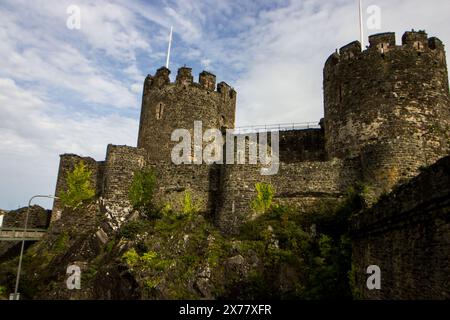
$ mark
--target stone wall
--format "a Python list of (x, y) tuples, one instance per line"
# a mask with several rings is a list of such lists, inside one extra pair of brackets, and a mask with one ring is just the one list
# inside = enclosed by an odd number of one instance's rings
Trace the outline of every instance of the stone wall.
[[(438, 38), (428, 38), (425, 32), (407, 32), (403, 37), (401, 46), (395, 46), (395, 34), (387, 33), (371, 36), (369, 40), (371, 46), (361, 53), (360, 42), (354, 42), (340, 49), (339, 53), (335, 53), (327, 60), (324, 70), (325, 135), (327, 151), (331, 157), (363, 156), (365, 163), (364, 169), (367, 182), (375, 186), (379, 195), (385, 189), (389, 191), (401, 178), (416, 175), (420, 166), (431, 164), (450, 152), (450, 99), (447, 70), (444, 47)], [(381, 175), (381, 182), (377, 179), (382, 168), (388, 168)], [(391, 175), (390, 179), (385, 179), (384, 175)]]
[[(354, 274), (356, 275), (356, 288), (364, 299), (450, 299), (450, 157), (446, 157), (434, 164), (408, 183), (398, 187), (390, 194), (381, 200), (371, 208), (361, 213), (352, 221), (353, 253)], [(381, 269), (381, 290), (368, 290), (366, 286), (367, 275), (366, 268), (370, 265), (378, 265)]]
[(154, 76), (147, 76), (144, 85), (138, 141), (138, 147), (146, 149), (148, 153), (148, 163), (162, 162), (171, 163), (171, 151), (178, 142), (171, 141), (171, 134), (176, 129), (188, 129), (193, 140), (194, 121), (202, 121), (203, 127), (201, 134), (208, 129), (234, 128), (236, 100), (236, 92), (224, 82), (219, 83), (216, 91), (216, 77), (212, 74), (205, 72), (200, 74), (198, 83), (193, 82), (190, 68), (179, 68), (176, 83), (171, 83), (169, 78), (170, 70), (161, 67)]
[[(37, 205), (32, 205), (30, 209), (27, 228), (42, 229), (47, 228), (50, 222), (51, 215), (51, 211), (43, 208)], [(7, 211), (0, 210), (0, 215), (3, 215), (3, 223), (0, 228), (24, 228), (28, 207), (24, 207), (16, 210)], [(20, 251), (21, 241), (0, 241), (0, 263), (18, 255)], [(28, 241), (25, 245), (29, 246), (32, 242)]]
[(280, 131), (280, 142), (279, 146), (280, 156), (280, 161), (287, 163), (306, 161), (324, 161), (328, 158), (325, 149), (325, 140), (324, 131), (320, 129), (307, 129), (305, 130), (296, 130)]
[(155, 172), (157, 180), (157, 189), (154, 197), (157, 204), (162, 207), (168, 205), (177, 212), (182, 212), (185, 194), (189, 193), (192, 199), (200, 212), (207, 215), (211, 215), (215, 210), (219, 179), (219, 166), (203, 164), (202, 165), (186, 164), (179, 165), (160, 163), (157, 165), (151, 165)]
[(135, 172), (143, 168), (146, 164), (145, 160), (146, 154), (145, 150), (127, 146), (118, 146), (109, 144), (107, 149), (106, 160), (104, 166), (104, 173), (102, 199), (103, 206), (110, 221), (111, 226), (115, 228), (125, 221), (127, 217), (132, 211), (128, 196), (131, 183)]
[[(47, 228), (50, 222), (50, 215), (51, 211), (43, 208), (37, 205), (31, 205), (29, 215), (27, 226), (30, 228), (44, 229)], [(4, 213), (2, 228), (24, 228), (28, 207), (24, 207), (19, 209), (6, 212)]]
[[(67, 190), (67, 183), (66, 181), (68, 173), (73, 171), (75, 167), (79, 162), (83, 161), (86, 165), (88, 169), (92, 172), (91, 179), (91, 185), (95, 188), (97, 197), (101, 195), (102, 191), (103, 172), (104, 164), (103, 162), (98, 162), (92, 158), (88, 157), (83, 157), (73, 154), (64, 154), (60, 156), (60, 161), (57, 180), (55, 194), (56, 197), (58, 197)], [(59, 219), (63, 208), (60, 200), (56, 199), (53, 204), (52, 217), (52, 221)]]
[[(189, 192), (201, 211), (210, 215), (214, 210), (217, 187), (218, 171), (217, 166), (202, 164), (190, 164), (176, 165), (172, 163), (171, 152), (177, 141), (171, 141), (171, 133), (178, 128), (188, 130), (191, 136), (191, 145), (194, 146), (194, 121), (202, 121), (201, 138), (207, 129), (217, 129), (234, 128), (236, 100), (236, 93), (230, 86), (223, 82), (216, 85), (216, 76), (205, 71), (200, 74), (198, 82), (194, 82), (191, 68), (179, 68), (175, 83), (171, 83), (169, 78), (170, 70), (161, 67), (154, 76), (149, 75), (146, 79), (144, 85), (138, 142), (138, 147), (147, 150), (147, 164), (155, 169), (157, 175), (158, 189), (155, 197), (160, 205), (169, 204), (174, 210), (181, 210), (185, 193)], [(194, 160), (194, 147), (189, 158)], [(202, 142), (203, 147), (207, 144)]]
[(257, 165), (224, 165), (221, 172), (220, 193), (216, 214), (216, 223), (223, 232), (230, 234), (236, 234), (243, 223), (254, 215), (250, 205), (256, 195), (255, 185), (259, 182), (269, 183), (273, 185), (276, 191), (274, 198), (275, 203), (283, 203), (296, 206), (301, 210), (306, 210), (315, 204), (320, 200), (341, 198), (350, 186), (353, 186), (360, 176), (359, 169), (359, 159), (346, 160), (334, 159), (330, 161), (309, 161), (289, 163), (281, 162), (278, 174), (270, 176), (263, 176), (260, 171), (261, 167)]

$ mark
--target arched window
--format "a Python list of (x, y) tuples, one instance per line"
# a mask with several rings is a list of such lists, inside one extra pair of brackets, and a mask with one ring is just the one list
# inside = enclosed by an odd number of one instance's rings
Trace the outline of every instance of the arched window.
[(158, 103), (156, 107), (156, 119), (160, 120), (161, 119), (162, 119), (163, 112), (164, 110), (164, 104), (162, 103)]

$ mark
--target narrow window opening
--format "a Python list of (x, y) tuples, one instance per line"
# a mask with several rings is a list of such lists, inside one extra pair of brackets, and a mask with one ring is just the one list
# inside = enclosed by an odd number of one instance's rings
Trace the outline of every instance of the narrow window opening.
[(162, 118), (164, 107), (163, 103), (159, 103), (156, 108), (156, 119), (160, 120)]

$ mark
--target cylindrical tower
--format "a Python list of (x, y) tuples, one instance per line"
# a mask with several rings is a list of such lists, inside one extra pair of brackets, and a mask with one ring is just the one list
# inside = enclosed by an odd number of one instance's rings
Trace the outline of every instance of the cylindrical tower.
[[(235, 119), (236, 91), (224, 82), (219, 83), (216, 90), (216, 75), (203, 71), (199, 77), (199, 83), (194, 83), (190, 68), (179, 68), (175, 83), (171, 83), (169, 77), (170, 71), (164, 67), (157, 70), (155, 76), (147, 76), (144, 86), (138, 142), (138, 147), (146, 150), (148, 165), (155, 168), (158, 186), (155, 198), (162, 205), (168, 205), (172, 208), (179, 211), (183, 209), (183, 199), (188, 191), (191, 195), (192, 199), (201, 212), (212, 214), (215, 209), (216, 198), (218, 190), (219, 170), (218, 165), (202, 163), (180, 164), (179, 165), (172, 163), (171, 154), (172, 148), (180, 142), (171, 141), (172, 132), (176, 129), (187, 129), (191, 134), (191, 146), (194, 142), (194, 121), (202, 121), (202, 134), (208, 129), (217, 129), (234, 128)], [(194, 160), (194, 148), (191, 147), (191, 159)]]
[(147, 150), (149, 163), (163, 162), (167, 163), (171, 162), (171, 151), (176, 142), (171, 142), (171, 134), (176, 129), (186, 129), (190, 131), (193, 138), (194, 121), (202, 121), (203, 131), (212, 128), (234, 128), (236, 99), (236, 92), (230, 86), (223, 82), (219, 83), (216, 91), (216, 75), (203, 71), (199, 77), (199, 83), (194, 83), (190, 68), (183, 67), (179, 69), (175, 83), (171, 83), (169, 78), (170, 70), (165, 67), (158, 69), (155, 76), (149, 76), (145, 79), (138, 140), (138, 147)]
[(386, 33), (374, 35), (369, 38), (370, 47), (362, 52), (360, 42), (351, 43), (330, 56), (325, 65), (324, 72), (324, 94), (326, 147), (329, 156), (341, 158), (360, 156), (365, 180), (378, 188), (380, 192), (386, 192), (396, 183), (403, 178), (407, 178), (415, 174), (420, 166), (428, 165), (449, 154), (450, 100), (448, 77), (444, 47), (438, 38), (428, 38), (424, 31), (412, 32), (403, 34), (401, 46), (396, 46), (395, 33)]

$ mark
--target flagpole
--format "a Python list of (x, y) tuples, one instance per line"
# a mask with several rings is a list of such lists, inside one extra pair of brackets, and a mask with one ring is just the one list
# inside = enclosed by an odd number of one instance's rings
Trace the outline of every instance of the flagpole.
[(169, 41), (167, 53), (166, 68), (169, 68), (170, 55), (172, 39), (173, 27), (171, 26), (170, 30)]
[(359, 17), (360, 33), (361, 51), (363, 51), (365, 46), (364, 45), (365, 42), (364, 37), (364, 33), (363, 16), (363, 11), (362, 0), (359, 0)]

